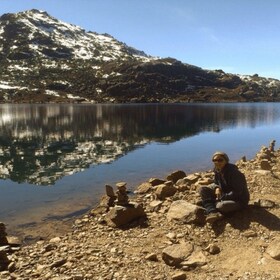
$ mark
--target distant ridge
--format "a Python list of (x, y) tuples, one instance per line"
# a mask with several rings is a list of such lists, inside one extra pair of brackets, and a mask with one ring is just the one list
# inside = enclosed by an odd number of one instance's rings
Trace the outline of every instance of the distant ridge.
[(244, 76), (225, 73), (221, 70), (211, 71), (181, 62), (173, 58), (160, 58), (150, 56), (117, 40), (108, 34), (100, 34), (93, 32), (88, 32), (77, 26), (63, 22), (51, 16), (46, 12), (33, 9), (23, 12), (12, 14), (5, 14), (0, 17), (0, 102), (4, 103), (13, 102), (21, 103), (30, 102), (80, 102), (103, 103), (158, 102), (213, 102), (280, 101), (280, 80), (263, 78), (257, 75), (251, 76)]

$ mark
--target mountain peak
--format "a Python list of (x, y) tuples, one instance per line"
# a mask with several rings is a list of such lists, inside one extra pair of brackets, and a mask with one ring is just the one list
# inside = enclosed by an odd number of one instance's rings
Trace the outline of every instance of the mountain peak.
[(271, 82), (261, 78), (243, 79), (235, 75), (217, 71), (208, 71), (170, 58), (162, 59), (149, 56), (143, 52), (127, 45), (108, 34), (99, 34), (95, 32), (87, 32), (78, 26), (61, 21), (40, 10), (34, 9), (14, 14), (5, 14), (0, 17), (0, 102), (67, 102), (71, 100), (91, 102), (172, 102), (209, 101), (213, 102), (230, 100), (241, 101), (268, 101), (279, 100), (280, 81)]

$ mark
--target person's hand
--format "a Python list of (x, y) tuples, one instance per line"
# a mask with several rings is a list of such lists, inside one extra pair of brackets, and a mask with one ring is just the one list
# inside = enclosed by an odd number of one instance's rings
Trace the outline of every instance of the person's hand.
[(221, 189), (220, 188), (216, 188), (215, 190), (216, 200), (220, 200), (221, 198), (222, 192), (221, 194)]

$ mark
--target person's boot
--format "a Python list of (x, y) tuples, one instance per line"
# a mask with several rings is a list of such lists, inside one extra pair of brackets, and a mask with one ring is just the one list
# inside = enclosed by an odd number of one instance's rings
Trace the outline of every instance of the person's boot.
[(213, 212), (209, 213), (206, 217), (205, 222), (206, 220), (206, 223), (212, 224), (219, 220), (220, 220), (224, 217), (223, 216), (220, 212)]

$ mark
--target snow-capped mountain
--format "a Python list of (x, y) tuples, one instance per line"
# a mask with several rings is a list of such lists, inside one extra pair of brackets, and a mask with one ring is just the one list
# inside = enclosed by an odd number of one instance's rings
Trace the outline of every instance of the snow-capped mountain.
[(1, 51), (5, 53), (10, 60), (16, 59), (33, 58), (38, 57), (47, 59), (52, 58), (77, 59), (88, 60), (94, 59), (99, 62), (107, 62), (112, 60), (135, 57), (141, 60), (145, 60), (148, 56), (144, 53), (129, 47), (113, 38), (111, 35), (102, 35), (92, 32), (86, 32), (80, 27), (62, 22), (50, 16), (46, 12), (35, 10), (32, 10), (21, 13), (15, 14), (6, 14), (1, 17), (0, 34), (3, 39)]
[(178, 102), (201, 101), (209, 102), (226, 101), (280, 101), (280, 81), (273, 79), (267, 79), (256, 76), (245, 77), (225, 73), (221, 70), (213, 71), (204, 70), (198, 67), (186, 64), (171, 58), (161, 59), (149, 56), (143, 52), (130, 47), (107, 34), (98, 34), (94, 32), (88, 32), (77, 26), (60, 21), (49, 15), (45, 11), (32, 10), (14, 14), (4, 14), (0, 19), (0, 102), (64, 102), (75, 101), (96, 102)]

